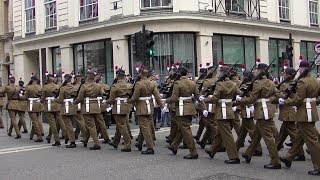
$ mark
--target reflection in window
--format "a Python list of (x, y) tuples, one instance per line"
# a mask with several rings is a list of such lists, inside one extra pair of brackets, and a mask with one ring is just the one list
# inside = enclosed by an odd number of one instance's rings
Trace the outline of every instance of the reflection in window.
[(98, 0), (80, 0), (80, 20), (86, 20), (96, 18), (98, 17)]
[(62, 71), (61, 60), (61, 51), (59, 47), (54, 47), (56, 48), (52, 48), (52, 53), (53, 63), (52, 61), (53, 68), (53, 72), (54, 72), (59, 75), (61, 75)]
[(26, 29), (26, 33), (28, 33), (35, 32), (36, 28), (35, 10), (35, 0), (25, 0), (25, 15)]
[(56, 5), (56, 0), (45, 0), (45, 12), (46, 24), (46, 28), (52, 28), (57, 26), (57, 22)]
[[(274, 59), (279, 58), (279, 60), (275, 60), (272, 65), (271, 70), (273, 74), (274, 77), (278, 77), (280, 73), (280, 72), (283, 68), (283, 60), (281, 59), (283, 51), (284, 52), (286, 52), (286, 46), (288, 45), (289, 41), (289, 40), (271, 39), (270, 38), (268, 48), (269, 58), (269, 62), (270, 64)], [(290, 67), (292, 63), (293, 62), (289, 62)]]
[(106, 40), (108, 41), (101, 41), (90, 43), (86, 43), (75, 45), (74, 48), (75, 68), (74, 68), (76, 73), (78, 72), (85, 76), (87, 68), (91, 68), (93, 72), (94, 71), (103, 75), (103, 82), (110, 84), (112, 83), (114, 76), (112, 57), (112, 44), (110, 40)]

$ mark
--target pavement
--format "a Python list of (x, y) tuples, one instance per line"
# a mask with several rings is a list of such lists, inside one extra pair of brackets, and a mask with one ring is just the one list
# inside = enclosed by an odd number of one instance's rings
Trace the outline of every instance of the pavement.
[[(245, 163), (241, 157), (242, 162), (238, 165), (228, 165), (223, 162), (227, 159), (226, 153), (217, 153), (213, 159), (210, 159), (208, 155), (197, 145), (196, 145), (200, 159), (194, 160), (184, 160), (183, 157), (189, 153), (188, 150), (179, 150), (177, 155), (174, 156), (166, 147), (165, 138), (169, 133), (169, 127), (162, 128), (156, 132), (156, 140), (155, 155), (143, 155), (134, 147), (135, 141), (139, 131), (138, 126), (131, 122), (132, 133), (134, 137), (132, 141), (132, 152), (126, 153), (120, 151), (121, 144), (117, 150), (109, 145), (101, 144), (102, 150), (98, 151), (91, 151), (83, 146), (78, 139), (76, 149), (66, 149), (63, 140), (61, 140), (62, 146), (58, 147), (53, 147), (45, 142), (41, 143), (36, 143), (30, 140), (28, 134), (22, 134), (22, 139), (14, 140), (15, 132), (11, 138), (6, 135), (6, 129), (0, 129), (0, 180), (44, 180), (59, 179), (63, 180), (74, 179), (88, 179), (92, 180), (99, 179), (140, 180), (144, 179), (163, 180), (186, 180), (191, 179), (200, 180), (223, 179), (231, 180), (272, 179), (319, 179), (319, 177), (310, 176), (306, 173), (313, 168), (310, 156), (306, 154), (307, 161), (303, 162), (293, 162), (292, 167), (289, 169), (284, 166), (281, 170), (268, 170), (263, 168), (263, 165), (268, 164), (270, 160), (266, 146), (262, 139), (263, 157), (253, 157), (250, 165)], [(191, 128), (194, 134), (198, 127), (198, 122), (195, 120)], [(113, 124), (108, 131), (111, 138), (116, 130)], [(248, 136), (245, 143), (245, 148), (241, 148), (239, 152), (240, 157), (248, 145)], [(289, 150), (287, 146), (278, 153), (282, 156)], [(45, 134), (48, 135), (48, 125), (44, 123)], [(26, 113), (26, 120), (30, 131), (30, 121)], [(279, 129), (281, 122), (276, 120), (276, 124)], [(93, 146), (92, 142), (87, 146)], [(319, 123), (317, 123), (318, 128), (319, 130)]]

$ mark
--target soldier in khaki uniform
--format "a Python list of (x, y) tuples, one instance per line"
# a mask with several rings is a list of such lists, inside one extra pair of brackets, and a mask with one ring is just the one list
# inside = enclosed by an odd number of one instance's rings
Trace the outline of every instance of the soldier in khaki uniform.
[[(231, 129), (231, 125), (235, 118), (234, 113), (232, 109), (232, 99), (235, 95), (238, 90), (237, 84), (232, 81), (227, 77), (229, 77), (230, 67), (226, 66), (222, 66), (220, 69), (220, 78), (225, 77), (221, 82), (217, 82), (216, 85), (215, 90), (212, 96), (205, 99), (204, 102), (209, 103), (215, 104), (215, 117), (217, 120), (218, 129), (218, 133), (214, 136), (213, 143), (210, 148), (210, 150), (205, 151), (207, 152), (212, 159), (221, 145), (223, 141), (223, 143), (226, 149), (229, 159), (230, 160), (225, 160), (225, 163), (230, 164), (239, 164), (240, 162), (238, 155), (237, 149), (233, 137)], [(203, 99), (201, 96), (201, 100)]]
[[(296, 125), (294, 120), (296, 115), (295, 108), (297, 107), (291, 106), (279, 106), (279, 117), (278, 119), (283, 122), (282, 123), (280, 130), (280, 135), (278, 139), (276, 141), (278, 151), (279, 150), (280, 150), (283, 143), (287, 137), (289, 135), (292, 141), (294, 142), (299, 133)], [(283, 92), (293, 83), (293, 77), (295, 73), (295, 69), (290, 67), (289, 67), (284, 70), (284, 80), (280, 85), (279, 89), (282, 93)], [(303, 148), (302, 145), (295, 159), (297, 161), (304, 161), (305, 159)]]
[[(81, 103), (78, 103), (77, 106), (77, 113), (75, 118), (73, 119), (77, 122), (75, 124), (76, 126), (75, 133), (75, 137), (77, 140), (80, 133), (80, 132), (84, 132), (88, 135), (89, 132), (88, 131), (87, 127), (86, 127), (84, 119), (81, 113)], [(79, 72), (76, 76), (75, 74), (75, 79), (73, 83), (75, 89), (78, 91), (81, 84), (81, 79), (82, 77), (80, 73)]]
[[(5, 88), (1, 88), (1, 93), (7, 94), (8, 104), (7, 102), (6, 108), (8, 111), (9, 116), (11, 121), (10, 122), (10, 123), (13, 127), (16, 133), (16, 139), (20, 139), (21, 138), (21, 134), (18, 128), (16, 121), (16, 115), (20, 109), (19, 102), (18, 97), (19, 99), (19, 86), (16, 86), (15, 83), (15, 79), (11, 74), (9, 77), (9, 85), (4, 87)], [(11, 136), (11, 133), (8, 133), (8, 136)]]
[(142, 144), (141, 140), (144, 139), (146, 142), (147, 150), (140, 152), (143, 154), (154, 154), (154, 143), (152, 135), (151, 123), (153, 122), (153, 117), (154, 109), (152, 99), (151, 95), (152, 96), (153, 94), (158, 105), (162, 108), (163, 108), (163, 104), (161, 102), (159, 92), (155, 86), (154, 83), (152, 83), (147, 79), (148, 75), (148, 71), (142, 68), (139, 74), (141, 78), (140, 81), (136, 82), (134, 87), (134, 91), (132, 96), (128, 101), (128, 103), (136, 103), (136, 114), (139, 122), (139, 126), (141, 133), (140, 141), (136, 144), (136, 147), (140, 150), (142, 150)]
[[(264, 168), (269, 169), (281, 169), (281, 166), (278, 151), (277, 152), (275, 141), (272, 130), (273, 122), (272, 122), (275, 115), (276, 108), (274, 104), (270, 104), (275, 96), (280, 98), (280, 93), (273, 82), (266, 77), (268, 65), (261, 63), (257, 65), (257, 69), (253, 72), (257, 79), (253, 84), (253, 89), (249, 97), (240, 98), (242, 97), (237, 94), (236, 100), (242, 104), (247, 105), (254, 104), (254, 116), (257, 121), (256, 124), (252, 141), (249, 147), (247, 148), (246, 153), (242, 154), (242, 157), (245, 158), (247, 163), (250, 163), (252, 155), (256, 149), (262, 137), (263, 138), (267, 146), (271, 160), (270, 164), (264, 166)], [(264, 76), (260, 77), (262, 73)]]
[[(90, 147), (90, 150), (100, 150), (101, 148), (99, 144), (100, 144), (98, 137), (96, 128), (96, 124), (98, 124), (100, 128), (100, 131), (103, 136), (104, 140), (103, 143), (109, 143), (109, 138), (106, 126), (103, 120), (103, 119), (99, 105), (99, 99), (97, 98), (105, 93), (102, 88), (101, 85), (97, 84), (94, 80), (94, 73), (88, 70), (87, 74), (87, 78), (85, 83), (81, 85), (80, 90), (79, 94), (78, 92), (78, 97), (74, 100), (74, 104), (82, 103), (81, 104), (81, 111), (83, 115), (85, 122), (90, 134), (92, 137), (94, 141), (94, 146)], [(87, 146), (87, 144), (89, 137), (89, 133), (87, 137), (83, 141), (84, 145)]]
[[(167, 98), (164, 102), (171, 103), (175, 103), (175, 107), (177, 107), (176, 112), (176, 120), (179, 128), (176, 136), (174, 140), (169, 147), (169, 151), (170, 149), (175, 156), (179, 145), (184, 139), (184, 142), (187, 146), (189, 148), (190, 154), (184, 157), (184, 159), (197, 159), (198, 155), (193, 138), (190, 126), (192, 121), (192, 116), (197, 114), (196, 110), (192, 102), (192, 94), (196, 100), (199, 100), (200, 95), (201, 95), (196, 85), (196, 83), (190, 80), (186, 76), (188, 71), (185, 67), (180, 67), (178, 71), (182, 77), (174, 83), (173, 90), (171, 97)], [(204, 103), (200, 102), (198, 106), (200, 110), (206, 109)]]
[(40, 123), (39, 119), (40, 113), (43, 109), (43, 107), (40, 101), (40, 99), (42, 95), (42, 87), (39, 85), (37, 83), (39, 79), (34, 75), (31, 78), (31, 84), (26, 87), (25, 94), (20, 94), (21, 99), (24, 100), (28, 100), (28, 112), (30, 119), (32, 123), (32, 126), (30, 138), (30, 140), (34, 133), (35, 134), (37, 135), (37, 140), (34, 141), (36, 142), (43, 142), (42, 135), (40, 127)]
[(131, 152), (131, 141), (128, 126), (128, 113), (129, 115), (131, 109), (131, 105), (130, 104), (126, 104), (123, 102), (127, 101), (129, 92), (132, 88), (131, 84), (126, 82), (126, 79), (125, 72), (121, 69), (117, 71), (117, 79), (118, 79), (116, 84), (113, 84), (110, 90), (110, 96), (108, 100), (107, 99), (107, 103), (113, 105), (112, 112), (116, 122), (116, 131), (113, 142), (113, 143), (110, 144), (115, 148), (117, 148), (119, 144), (121, 137), (122, 136), (123, 136), (124, 142), (124, 148), (120, 150), (123, 152)]
[(310, 71), (304, 71), (310, 67), (310, 63), (306, 61), (301, 61), (299, 68), (299, 73), (308, 72), (305, 77), (301, 78), (298, 82), (295, 96), (284, 100), (279, 98), (279, 104), (287, 106), (297, 106), (297, 112), (294, 119), (297, 123), (297, 126), (299, 133), (294, 142), (292, 148), (288, 152), (286, 156), (281, 158), (281, 161), (284, 162), (287, 167), (291, 167), (291, 162), (301, 149), (301, 148), (305, 142), (310, 153), (312, 162), (315, 170), (307, 172), (309, 175), (313, 175), (320, 176), (320, 144), (316, 133), (315, 122), (319, 120), (318, 113), (316, 105), (316, 99), (319, 95), (319, 84), (316, 79), (310, 75)]
[(4, 127), (2, 116), (2, 112), (4, 104), (3, 99), (5, 96), (5, 94), (1, 92), (3, 92), (3, 90), (1, 89), (5, 88), (0, 85), (1, 86), (0, 89), (0, 129), (3, 129)]
[[(54, 91), (59, 88), (58, 87), (54, 82), (54, 78), (53, 74), (48, 74), (47, 77), (47, 84), (43, 86), (42, 90), (42, 94), (41, 101), (44, 105), (44, 115), (48, 121), (52, 134), (54, 138), (55, 142), (52, 146), (61, 146), (60, 141), (57, 129), (57, 122), (58, 116), (62, 116), (60, 114), (61, 105), (56, 102), (54, 102), (55, 98), (55, 96)], [(50, 144), (51, 135), (46, 138)]]
[[(19, 118), (18, 127), (20, 131), (21, 127), (23, 127), (24, 131), (21, 132), (23, 133), (28, 133), (28, 132), (25, 120), (25, 113), (27, 110), (27, 101), (24, 101), (20, 100), (20, 111), (18, 112)], [(21, 79), (21, 77), (19, 81), (20, 91), (25, 91), (24, 83)]]
[[(240, 106), (236, 106), (235, 108), (234, 115), (235, 113), (235, 118), (231, 124), (231, 126), (235, 131), (238, 137), (240, 133), (240, 125), (241, 127), (240, 118)], [(238, 88), (240, 87), (241, 81), (238, 73), (237, 72), (233, 72), (230, 76), (229, 78), (235, 83), (236, 83)]]

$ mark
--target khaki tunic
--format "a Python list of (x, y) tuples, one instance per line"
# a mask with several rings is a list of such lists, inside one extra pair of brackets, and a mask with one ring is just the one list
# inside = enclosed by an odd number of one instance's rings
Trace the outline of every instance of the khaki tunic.
[(0, 107), (2, 108), (4, 106), (4, 102), (3, 99), (5, 96), (5, 94), (3, 92), (4, 87), (1, 87), (0, 90)]
[[(289, 99), (285, 100), (285, 105), (296, 106), (297, 106), (297, 112), (294, 119), (297, 122), (308, 122), (308, 118), (306, 106), (306, 102), (304, 102), (306, 98), (315, 98), (319, 96), (319, 84), (317, 79), (308, 74), (307, 76), (299, 80), (297, 85), (296, 94), (292, 99)], [(315, 122), (319, 120), (318, 113), (316, 105), (316, 102), (311, 102), (311, 112), (312, 120), (310, 121)]]
[[(76, 105), (72, 102), (66, 102), (67, 100), (65, 99), (71, 99), (73, 100), (76, 94), (76, 90), (74, 85), (70, 84), (66, 84), (65, 86), (61, 86), (58, 98), (54, 101), (63, 105), (62, 106), (60, 113), (62, 115), (76, 115), (77, 113), (77, 105)], [(66, 107), (68, 103), (68, 113)]]
[[(179, 108), (179, 97), (191, 97), (193, 94), (195, 98), (198, 101), (201, 94), (197, 88), (197, 87), (196, 83), (190, 80), (185, 76), (182, 76), (180, 80), (179, 80), (174, 83), (172, 96), (166, 100), (169, 103), (175, 103), (176, 109), (176, 116), (183, 116), (194, 115), (198, 114), (192, 102), (192, 99), (186, 100), (183, 101), (183, 113), (184, 114), (180, 115)], [(198, 107), (202, 110), (206, 108), (205, 107), (204, 103), (200, 102)]]
[(52, 97), (54, 98), (55, 96), (56, 95), (52, 92), (57, 89), (58, 89), (58, 85), (52, 82), (49, 83), (43, 86), (42, 91), (42, 93), (41, 102), (44, 103), (44, 112), (55, 112), (59, 112), (61, 109), (61, 104), (58, 103), (52, 100), (51, 101), (51, 110), (49, 111), (48, 108), (48, 104), (49, 100), (46, 99)]
[(254, 104), (254, 110), (255, 108), (254, 115), (255, 119), (265, 119), (261, 102), (256, 102), (257, 100), (262, 98), (269, 99), (271, 100), (267, 102), (266, 101), (268, 111), (268, 115), (269, 119), (273, 118), (275, 117), (276, 107), (275, 105), (271, 103), (274, 99), (276, 95), (276, 97), (280, 97), (280, 91), (277, 89), (275, 84), (264, 76), (259, 80), (255, 81), (253, 84), (253, 90), (250, 95), (251, 96), (242, 98), (240, 102), (244, 104)]
[[(212, 77), (212, 78), (205, 79), (203, 85), (203, 87), (201, 93), (203, 96), (209, 88), (214, 84), (215, 84), (218, 79), (216, 77)], [(215, 104), (212, 104), (212, 108), (210, 112), (209, 107), (209, 103), (205, 103), (206, 107), (206, 108), (210, 113), (214, 113), (215, 108)]]
[(132, 86), (131, 84), (126, 82), (126, 80), (118, 80), (118, 82), (117, 83), (112, 85), (110, 92), (110, 96), (108, 100), (107, 99), (107, 104), (109, 104), (113, 105), (112, 112), (112, 114), (129, 114), (132, 106), (130, 104), (126, 104), (122, 102), (124, 101), (120, 101), (120, 111), (121, 112), (117, 113), (118, 109), (117, 102), (116, 98), (128, 98), (128, 93), (130, 93)]
[[(293, 108), (292, 106), (281, 106), (280, 104), (279, 109), (279, 120), (282, 121), (294, 121), (296, 114), (296, 113)], [(280, 86), (279, 90), (282, 92), (285, 92), (283, 91), (290, 87), (290, 85), (293, 81), (291, 80), (289, 81), (284, 83)]]
[(216, 104), (215, 109), (215, 117), (217, 120), (226, 119), (235, 119), (235, 116), (233, 111), (232, 108), (233, 103), (231, 102), (226, 102), (226, 116), (227, 117), (223, 118), (222, 108), (222, 104), (221, 102), (217, 102), (221, 99), (230, 99), (232, 100), (238, 90), (238, 88), (237, 84), (232, 81), (228, 78), (224, 79), (226, 80), (217, 83), (216, 86), (213, 96), (206, 99), (205, 100), (206, 103), (211, 103)]
[(19, 100), (20, 87), (13, 84), (9, 84), (11, 85), (5, 86), (5, 87), (0, 89), (0, 92), (6, 94), (7, 94), (7, 98), (8, 100), (7, 105), (7, 109), (9, 110), (13, 110), (20, 111), (20, 104), (18, 98)]
[[(43, 106), (40, 101), (34, 101), (30, 100), (30, 98), (38, 98), (40, 99), (42, 95), (42, 87), (40, 85), (36, 84), (31, 84), (26, 87), (25, 95), (20, 99), (25, 100), (29, 101), (28, 102), (28, 107), (27, 111), (30, 112), (42, 112), (43, 110)], [(31, 106), (31, 101), (32, 101), (33, 105), (32, 103), (32, 109)]]
[(160, 95), (158, 90), (154, 83), (153, 83), (149, 80), (146, 78), (142, 78), (140, 81), (136, 82), (133, 95), (128, 101), (128, 103), (136, 103), (136, 115), (150, 115), (154, 114), (154, 106), (151, 98), (149, 101), (150, 103), (150, 113), (148, 112), (147, 103), (145, 100), (139, 100), (140, 97), (151, 97), (153, 94), (155, 98), (157, 104), (159, 104), (162, 109), (163, 107), (162, 103), (160, 99)]

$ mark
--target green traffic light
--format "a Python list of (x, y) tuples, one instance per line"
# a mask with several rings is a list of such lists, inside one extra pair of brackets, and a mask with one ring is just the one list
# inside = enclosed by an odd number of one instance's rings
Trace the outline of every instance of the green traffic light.
[(151, 49), (150, 48), (149, 53), (150, 56), (155, 55), (155, 51)]

